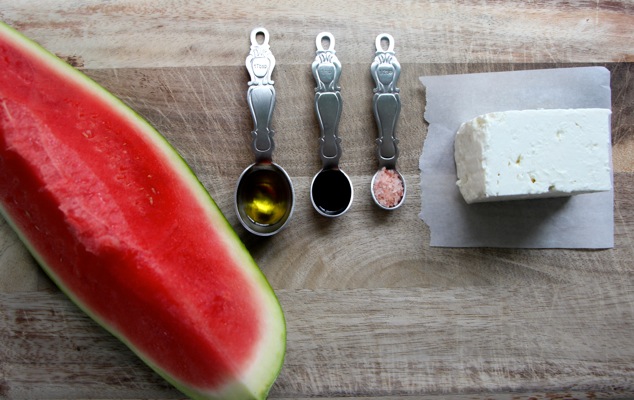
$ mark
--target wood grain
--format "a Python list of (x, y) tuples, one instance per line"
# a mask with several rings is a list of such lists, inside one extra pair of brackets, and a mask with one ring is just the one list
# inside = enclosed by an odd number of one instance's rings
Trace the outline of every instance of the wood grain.
[[(192, 167), (256, 259), (280, 297), (288, 323), (288, 352), (285, 366), (271, 393), (272, 398), (462, 398), (634, 398), (634, 128), (634, 3), (627, 1), (512, 2), (498, 1), (309, 2), (300, 6), (285, 0), (266, 5), (266, 13), (243, 1), (53, 1), (40, 3), (0, 1), (0, 18), (21, 29), (120, 97), (159, 129)], [(429, 247), (429, 229), (418, 217), (421, 202), (418, 161), (426, 134), (424, 90), (418, 76), (575, 66), (604, 65), (611, 71), (613, 111), (613, 158), (615, 174), (615, 248), (601, 251), (561, 250), (447, 249)], [(5, 221), (0, 219), (0, 398), (176, 398), (183, 397), (80, 311), (46, 278)], [(274, 159), (289, 172), (296, 189), (296, 209), (289, 227), (272, 238), (257, 238), (242, 230), (233, 211), (233, 193), (238, 176), (252, 161), (248, 143), (252, 123), (246, 101), (248, 34), (258, 24), (272, 32), (271, 45), (278, 62), (274, 74), (278, 99), (273, 120), (277, 143)], [(313, 108), (314, 83), (311, 74), (315, 35), (324, 29), (334, 33), (343, 70), (341, 81), (344, 109), (340, 127), (343, 149), (341, 166), (353, 180), (355, 201), (349, 213), (335, 220), (319, 217), (310, 204), (308, 185), (321, 166), (317, 151), (318, 127)], [(408, 198), (402, 209), (386, 214), (371, 203), (369, 183), (376, 169), (375, 124), (371, 113), (372, 79), (369, 74), (375, 35), (388, 30), (394, 37), (403, 72), (400, 83), (403, 108), (398, 126), (401, 154), (398, 162), (408, 184)]]
[(235, 59), (236, 49), (244, 48), (244, 39), (255, 26), (263, 25), (271, 32), (276, 56), (286, 64), (304, 64), (313, 57), (315, 35), (326, 29), (336, 36), (339, 59), (347, 63), (365, 63), (373, 56), (375, 36), (383, 31), (390, 31), (396, 40), (400, 61), (407, 63), (488, 63), (629, 62), (634, 60), (634, 52), (631, 45), (631, 21), (634, 5), (631, 1), (597, 1), (575, 0), (563, 2), (540, 0), (527, 2), (459, 0), (387, 1), (376, 2), (324, 0), (299, 4), (291, 1), (280, 1), (260, 7), (248, 2), (219, 0), (213, 1), (191, 0), (163, 1), (141, 0), (108, 1), (90, 0), (48, 1), (35, 7), (29, 2), (4, 2), (0, 17), (39, 40), (55, 53), (72, 57), (86, 68), (156, 67), (213, 65), (217, 66), (242, 64), (241, 57)]
[[(449, 288), (278, 290), (288, 321), (288, 351), (285, 366), (273, 390), (272, 397), (298, 398), (309, 394), (315, 397), (412, 395), (530, 390), (535, 392), (568, 390), (619, 393), (631, 389), (633, 351), (630, 337), (622, 335), (623, 330), (631, 330), (631, 290), (628, 285), (596, 284), (590, 296), (576, 285), (548, 284), (539, 286), (516, 286), (505, 289), (493, 286)], [(1, 326), (4, 379), (8, 382), (20, 381), (20, 386), (4, 386), (4, 395), (13, 398), (40, 398), (58, 395), (68, 398), (91, 397), (106, 392), (115, 397), (173, 398), (179, 395), (155, 376), (120, 343), (105, 333), (57, 292), (2, 294), (3, 308)], [(585, 312), (585, 321), (569, 319), (580, 310)], [(306, 304), (311, 304), (312, 313), (306, 313)], [(552, 323), (544, 324), (546, 314)], [(610, 303), (609, 313), (603, 306)]]

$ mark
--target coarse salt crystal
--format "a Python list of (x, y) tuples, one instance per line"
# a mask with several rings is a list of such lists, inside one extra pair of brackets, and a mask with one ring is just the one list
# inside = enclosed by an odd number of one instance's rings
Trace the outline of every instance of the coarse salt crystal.
[(383, 207), (390, 208), (397, 206), (400, 202), (404, 194), (404, 186), (398, 174), (395, 170), (383, 167), (377, 174), (374, 181), (373, 192), (375, 198)]

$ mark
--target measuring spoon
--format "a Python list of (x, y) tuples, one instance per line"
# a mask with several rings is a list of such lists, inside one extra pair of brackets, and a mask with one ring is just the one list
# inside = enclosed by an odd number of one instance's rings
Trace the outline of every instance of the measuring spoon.
[[(401, 107), (399, 90), (396, 85), (400, 74), (401, 68), (396, 58), (394, 50), (394, 40), (391, 35), (384, 33), (377, 36), (375, 41), (376, 49), (375, 58), (371, 66), (371, 72), (376, 85), (373, 98), (373, 109), (379, 133), (377, 140), (379, 169), (372, 178), (371, 189), (372, 198), (379, 207), (388, 210), (394, 210), (403, 204), (406, 192), (406, 182), (396, 167), (399, 152), (397, 147), (398, 141), (395, 135), (396, 126)], [(388, 49), (384, 50), (382, 43), (384, 39), (388, 41)]]
[[(341, 153), (341, 140), (338, 136), (338, 125), (342, 110), (342, 98), (340, 93), (339, 80), (341, 73), (341, 64), (335, 54), (335, 38), (330, 32), (322, 32), (317, 35), (316, 42), (316, 57), (312, 65), (312, 72), (317, 84), (315, 98), (315, 108), (320, 127), (320, 157), (322, 161), (322, 169), (313, 177), (310, 193), (313, 206), (319, 214), (328, 217), (336, 217), (342, 215), (350, 208), (353, 198), (353, 189), (351, 180), (338, 166)], [(322, 41), (329, 41), (329, 46), (325, 50)]]
[[(273, 140), (274, 131), (270, 127), (276, 96), (271, 75), (276, 61), (270, 50), (269, 41), (269, 32), (260, 26), (251, 32), (251, 49), (245, 63), (251, 79), (248, 83), (247, 99), (254, 122), (254, 129), (251, 133), (253, 139), (251, 148), (255, 158), (255, 163), (246, 168), (239, 178), (235, 194), (235, 207), (240, 222), (249, 232), (261, 236), (273, 235), (286, 226), (294, 209), (294, 190), (290, 178), (284, 169), (272, 162), (272, 154), (275, 146)], [(258, 34), (264, 35), (262, 43), (258, 41)]]

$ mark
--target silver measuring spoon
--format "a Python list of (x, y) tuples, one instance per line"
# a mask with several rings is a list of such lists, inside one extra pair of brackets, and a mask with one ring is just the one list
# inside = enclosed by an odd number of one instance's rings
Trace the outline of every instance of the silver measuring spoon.
[[(397, 147), (398, 141), (395, 135), (397, 121), (400, 113), (401, 105), (399, 90), (396, 85), (402, 69), (396, 58), (394, 50), (394, 40), (391, 35), (384, 33), (377, 36), (375, 41), (376, 49), (375, 58), (371, 66), (371, 72), (376, 85), (373, 98), (373, 109), (379, 133), (377, 140), (379, 169), (372, 178), (371, 189), (372, 198), (379, 207), (388, 210), (394, 210), (403, 204), (406, 192), (406, 185), (405, 180), (396, 167), (399, 152)], [(383, 49), (382, 42), (385, 38), (389, 42), (387, 50)]]
[[(312, 72), (317, 84), (315, 98), (315, 108), (320, 127), (320, 156), (322, 163), (322, 168), (313, 178), (310, 192), (312, 204), (318, 213), (327, 217), (336, 217), (342, 215), (350, 208), (353, 198), (353, 189), (351, 180), (338, 166), (341, 155), (341, 140), (338, 136), (338, 125), (342, 110), (342, 98), (340, 92), (339, 80), (341, 73), (341, 64), (335, 54), (335, 37), (327, 31), (317, 34), (316, 43), (317, 48), (316, 57), (312, 65)], [(326, 50), (321, 42), (325, 40), (329, 41), (329, 45)]]
[[(250, 53), (246, 59), (246, 66), (251, 78), (248, 84), (247, 98), (254, 122), (254, 129), (251, 133), (253, 139), (251, 148), (255, 158), (255, 163), (246, 168), (239, 178), (235, 194), (235, 202), (236, 212), (241, 223), (249, 232), (262, 236), (273, 235), (286, 226), (292, 214), (294, 206), (294, 190), (290, 178), (284, 169), (272, 162), (272, 154), (275, 146), (273, 139), (274, 131), (269, 127), (275, 104), (276, 96), (271, 75), (276, 61), (270, 50), (268, 30), (260, 27), (253, 30), (250, 37), (251, 43)], [(258, 40), (258, 34), (263, 34), (262, 44)]]

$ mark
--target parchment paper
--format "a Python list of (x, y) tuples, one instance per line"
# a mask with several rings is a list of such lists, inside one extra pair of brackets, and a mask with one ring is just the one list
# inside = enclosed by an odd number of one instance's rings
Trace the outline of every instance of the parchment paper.
[(420, 216), (431, 229), (431, 246), (450, 247), (558, 248), (610, 248), (614, 246), (614, 191), (577, 195), (570, 197), (471, 204), (465, 203), (456, 185), (457, 178), (453, 153), (454, 136), (461, 123), (488, 112), (526, 109), (579, 108), (611, 108), (610, 72), (602, 67), (571, 68), (422, 77), (421, 82), (426, 88), (426, 107), (424, 116), (430, 125), (420, 159), (422, 204)]

